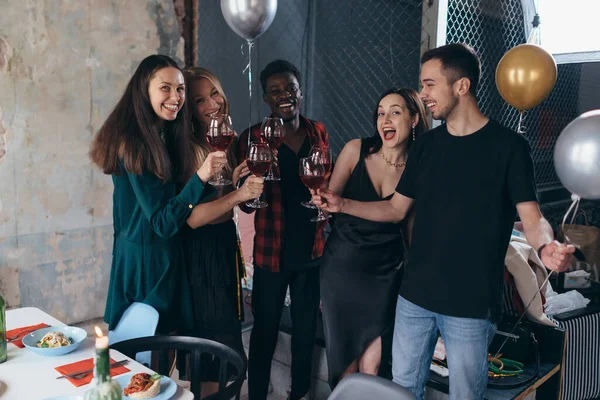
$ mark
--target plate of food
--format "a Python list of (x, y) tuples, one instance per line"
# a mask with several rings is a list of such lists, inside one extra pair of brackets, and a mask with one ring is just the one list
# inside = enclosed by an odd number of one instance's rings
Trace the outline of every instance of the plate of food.
[(70, 353), (79, 347), (87, 336), (87, 332), (81, 328), (65, 326), (63, 327), (48, 327), (37, 330), (23, 337), (22, 342), (26, 348), (38, 354), (45, 356), (58, 356)]
[(113, 378), (120, 385), (123, 390), (123, 399), (141, 399), (168, 400), (177, 392), (177, 386), (175, 382), (169, 378), (158, 374), (139, 373), (132, 375), (124, 375)]

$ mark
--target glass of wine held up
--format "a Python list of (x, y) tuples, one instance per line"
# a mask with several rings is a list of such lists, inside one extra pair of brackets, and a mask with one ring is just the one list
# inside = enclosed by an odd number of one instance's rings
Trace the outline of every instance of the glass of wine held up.
[[(252, 173), (256, 176), (263, 176), (269, 169), (272, 159), (272, 151), (267, 143), (262, 143), (252, 142), (249, 148), (247, 160), (247, 165), (251, 173)], [(252, 202), (245, 203), (247, 207), (258, 209), (259, 208), (264, 208), (268, 205), (265, 201), (261, 201), (259, 197)]]
[[(299, 175), (301, 180), (307, 188), (315, 190), (319, 189), (325, 181), (326, 171), (326, 160), (322, 157), (313, 157), (301, 158), (299, 161)], [(324, 221), (331, 217), (330, 215), (326, 215), (317, 207), (318, 213), (317, 217), (309, 219), (311, 222)]]
[[(281, 118), (275, 117), (266, 117), (261, 126), (261, 135), (264, 141), (269, 144), (271, 150), (273, 151), (278, 149), (283, 142), (284, 136), (283, 122)], [(268, 174), (265, 178), (266, 181), (280, 181), (279, 177), (274, 176), (273, 171), (273, 166), (275, 158), (273, 154), (271, 165), (270, 164)]]
[[(207, 141), (213, 149), (220, 151), (226, 151), (233, 141), (235, 136), (235, 133), (230, 116), (226, 114), (216, 114), (211, 116), (209, 128), (206, 134)], [(209, 182), (212, 186), (223, 186), (230, 185), (232, 181), (223, 177), (222, 172), (218, 172)]]
[[(322, 158), (322, 162), (324, 166), (325, 170), (325, 180), (329, 179), (331, 174), (333, 158), (332, 150), (329, 146), (321, 144), (322, 145), (313, 145), (309, 153), (308, 158), (315, 159)], [(312, 199), (309, 201), (305, 201), (301, 202), (301, 205), (307, 208), (314, 209), (318, 208), (313, 204)]]

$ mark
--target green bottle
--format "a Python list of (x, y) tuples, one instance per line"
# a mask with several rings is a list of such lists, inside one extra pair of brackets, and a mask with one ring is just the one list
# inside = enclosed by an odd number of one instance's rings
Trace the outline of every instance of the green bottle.
[(6, 362), (7, 356), (7, 348), (6, 327), (5, 302), (1, 295), (0, 297), (0, 363)]
[(122, 400), (122, 390), (119, 384), (111, 379), (110, 372), (110, 361), (108, 343), (108, 337), (100, 337), (96, 339), (96, 350), (94, 366), (94, 379), (91, 384), (92, 388), (85, 393), (84, 400)]

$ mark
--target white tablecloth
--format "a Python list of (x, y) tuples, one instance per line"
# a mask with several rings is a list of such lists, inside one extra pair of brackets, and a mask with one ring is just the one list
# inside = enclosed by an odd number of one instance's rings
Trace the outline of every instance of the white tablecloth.
[[(21, 349), (8, 343), (8, 357), (6, 362), (0, 364), (0, 399), (13, 400), (38, 400), (61, 395), (82, 395), (90, 388), (89, 384), (77, 388), (65, 379), (56, 379), (59, 374), (53, 368), (92, 357), (94, 353), (94, 338), (88, 337), (82, 345), (74, 352), (59, 357), (44, 357), (30, 351), (25, 348)], [(52, 326), (63, 326), (66, 325), (37, 308), (21, 308), (12, 310), (6, 312), (7, 330), (40, 323), (45, 323)], [(145, 372), (152, 373), (152, 371), (119, 352), (111, 349), (110, 356), (117, 361), (129, 358), (130, 362), (127, 367), (132, 373)], [(179, 387), (172, 400), (193, 400), (193, 394), (185, 389)]]

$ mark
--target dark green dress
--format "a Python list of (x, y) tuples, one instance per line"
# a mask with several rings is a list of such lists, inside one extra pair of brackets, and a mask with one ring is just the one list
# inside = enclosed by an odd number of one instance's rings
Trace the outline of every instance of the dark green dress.
[(177, 195), (176, 183), (169, 181), (163, 184), (156, 176), (150, 174), (136, 175), (125, 172), (119, 176), (113, 176), (114, 189), (113, 200), (114, 241), (113, 256), (108, 295), (104, 319), (109, 325), (110, 330), (115, 328), (126, 308), (134, 302), (142, 302), (152, 306), (160, 313), (158, 333), (168, 333), (172, 331), (187, 332), (194, 328), (194, 324), (190, 289), (187, 280), (182, 247), (179, 233), (192, 211), (193, 207), (214, 191), (213, 187), (205, 186), (196, 173)]

